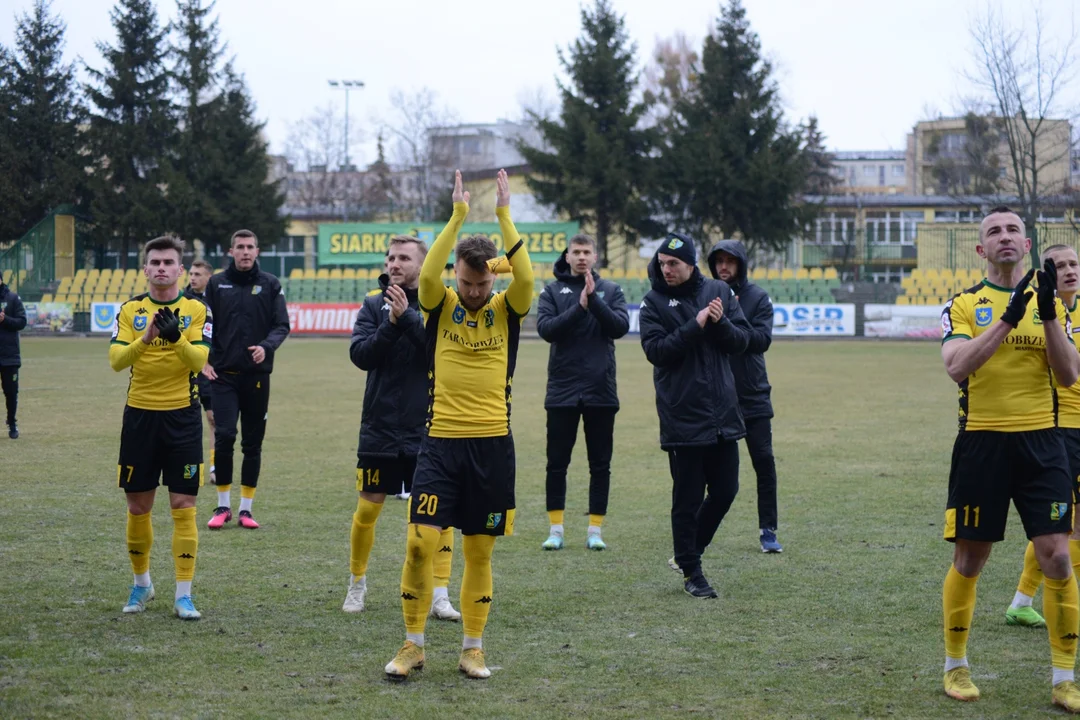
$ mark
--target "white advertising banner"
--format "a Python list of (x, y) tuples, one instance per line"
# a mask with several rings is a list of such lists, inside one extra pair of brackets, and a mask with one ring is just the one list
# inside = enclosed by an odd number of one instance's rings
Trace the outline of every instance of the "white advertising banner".
[(865, 337), (900, 338), (918, 338), (940, 340), (942, 335), (941, 324), (941, 314), (944, 306), (921, 306), (878, 304), (866, 304), (864, 308), (865, 321), (863, 333)]
[(94, 302), (91, 306), (91, 332), (98, 333), (112, 333), (115, 318), (122, 304), (118, 302)]
[[(782, 337), (801, 336), (855, 336), (855, 304), (773, 304), (774, 316), (773, 335)], [(630, 333), (639, 333), (639, 305), (628, 305)]]

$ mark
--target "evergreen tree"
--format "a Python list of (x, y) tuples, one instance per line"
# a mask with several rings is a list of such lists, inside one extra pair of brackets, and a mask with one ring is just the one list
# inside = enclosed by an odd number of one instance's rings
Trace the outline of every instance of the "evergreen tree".
[(0, 173), (5, 178), (0, 183), (0, 238), (14, 238), (22, 235), (57, 205), (80, 203), (85, 193), (85, 176), (80, 149), (79, 125), (85, 121), (85, 112), (78, 97), (73, 64), (63, 64), (65, 24), (51, 13), (48, 0), (37, 0), (29, 13), (22, 15), (17, 22), (15, 49), (0, 59), (0, 94), (3, 111), (0, 123)]
[(176, 131), (174, 113), (168, 97), (169, 77), (165, 64), (167, 49), (165, 28), (160, 27), (152, 0), (119, 0), (110, 15), (117, 34), (116, 45), (97, 44), (107, 64), (103, 70), (86, 68), (93, 82), (86, 90), (96, 109), (91, 116), (91, 144), (96, 165), (92, 180), (93, 196), (91, 207), (97, 236), (104, 242), (118, 241), (121, 251), (121, 265), (127, 266), (129, 252), (133, 247), (170, 230), (168, 205), (166, 195), (172, 171), (169, 154)]
[(730, 237), (738, 233), (752, 250), (760, 246), (777, 251), (785, 249), (806, 213), (797, 204), (806, 184), (808, 165), (801, 131), (785, 127), (770, 63), (762, 58), (758, 36), (751, 30), (740, 0), (731, 0), (723, 10), (714, 33), (706, 38), (693, 92), (681, 96), (665, 128), (668, 144), (663, 156), (658, 203), (666, 215), (687, 229), (705, 246), (718, 237)]
[(559, 52), (560, 63), (570, 78), (568, 84), (559, 83), (562, 104), (559, 119), (551, 120), (532, 115), (542, 136), (552, 151), (522, 145), (520, 149), (531, 169), (527, 182), (541, 202), (553, 207), (594, 230), (601, 267), (607, 264), (609, 236), (623, 232), (630, 243), (637, 233), (651, 235), (661, 230), (651, 218), (644, 200), (650, 178), (650, 153), (655, 145), (654, 132), (640, 125), (649, 107), (633, 98), (639, 80), (635, 68), (636, 48), (628, 39), (623, 18), (615, 13), (609, 0), (597, 0), (592, 10), (581, 9), (583, 35), (572, 44), (566, 54)]

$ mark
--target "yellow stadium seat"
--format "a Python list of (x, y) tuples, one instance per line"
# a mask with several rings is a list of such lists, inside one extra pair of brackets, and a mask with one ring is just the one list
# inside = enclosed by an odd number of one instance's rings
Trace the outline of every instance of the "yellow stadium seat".
[(796, 279), (795, 274), (793, 270), (789, 268), (784, 268), (781, 272), (781, 280), (792, 280)]
[(752, 280), (759, 280), (766, 279), (767, 273), (766, 269), (762, 267), (756, 267), (751, 271), (750, 276)]
[(76, 271), (75, 278), (79, 278), (86, 279), (88, 272), (85, 268), (81, 268)]
[(953, 271), (949, 268), (945, 268), (938, 271), (939, 278), (950, 282), (955, 279), (955, 275)]
[(799, 267), (795, 272), (795, 280), (809, 280), (810, 278), (809, 271), (805, 268)]
[(831, 267), (824, 269), (823, 278), (825, 280), (838, 280), (839, 278), (836, 268)]
[(917, 281), (921, 281), (924, 277), (924, 273), (922, 269), (918, 268), (911, 269), (910, 277)]
[(940, 279), (940, 274), (936, 268), (929, 268), (924, 271), (924, 275), (925, 279), (932, 281)]
[(351, 268), (345, 268), (342, 272), (342, 279), (356, 279), (356, 269), (349, 267)]
[(95, 268), (88, 271), (86, 277), (87, 282), (94, 281), (92, 282), (96, 283), (101, 271)]
[(66, 293), (72, 285), (72, 279), (69, 275), (61, 280), (58, 286), (58, 292)]
[(43, 294), (41, 302), (44, 303), (48, 303), (53, 302), (53, 294), (49, 293)]
[(616, 268), (612, 270), (612, 276), (611, 274), (612, 279), (626, 279), (626, 273), (624, 269), (620, 268)]
[(316, 279), (316, 273), (315, 269), (311, 268), (306, 268), (303, 275), (303, 279)]
[(329, 279), (330, 276), (328, 268), (319, 268), (316, 273), (316, 279)]
[(290, 272), (288, 277), (290, 280), (295, 279), (301, 279), (304, 274), (304, 270), (301, 268), (293, 268)]
[(331, 279), (342, 279), (342, 270), (339, 268), (334, 268), (329, 271), (329, 276), (327, 276)]
[(901, 280), (901, 287), (906, 290), (910, 289), (914, 289), (917, 285), (915, 279), (910, 277), (906, 277)]
[(125, 280), (131, 281), (135, 281), (139, 274), (138, 270), (133, 268), (128, 268), (124, 273)]
[(814, 280), (819, 280), (823, 279), (823, 270), (819, 267), (809, 268), (809, 279), (813, 281)]
[(781, 274), (779, 270), (775, 269), (768, 269), (766, 279), (771, 280), (777, 280), (781, 279)]
[(608, 268), (604, 268), (599, 271), (600, 276), (605, 279), (612, 279), (612, 271)]
[(99, 279), (103, 279), (107, 280), (111, 279), (113, 272), (111, 268), (106, 268), (101, 270), (99, 275)]
[(896, 305), (909, 305), (910, 301), (906, 295), (899, 295), (896, 299)]

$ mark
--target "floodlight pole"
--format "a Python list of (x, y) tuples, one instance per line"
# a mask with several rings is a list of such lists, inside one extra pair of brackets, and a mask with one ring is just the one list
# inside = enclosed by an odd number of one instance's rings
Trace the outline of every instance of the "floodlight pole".
[[(328, 84), (331, 88), (338, 89), (343, 89), (345, 93), (345, 114), (344, 137), (344, 162), (342, 168), (343, 171), (348, 171), (350, 167), (349, 160), (349, 91), (352, 89), (360, 89), (364, 87), (364, 82), (356, 80), (328, 80)], [(343, 220), (347, 220), (347, 198), (346, 200), (346, 208), (343, 208)]]

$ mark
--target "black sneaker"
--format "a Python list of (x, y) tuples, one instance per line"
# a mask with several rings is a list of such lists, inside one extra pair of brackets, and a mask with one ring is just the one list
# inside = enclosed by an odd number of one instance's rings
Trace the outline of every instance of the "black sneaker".
[(698, 570), (684, 580), (684, 591), (695, 598), (709, 598), (713, 599), (718, 598), (718, 594), (712, 587), (706, 579), (701, 571)]
[(16, 439), (19, 437), (19, 433), (17, 425), (18, 424), (12, 423), (9, 426), (9, 439)]

